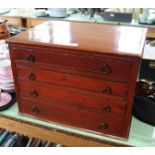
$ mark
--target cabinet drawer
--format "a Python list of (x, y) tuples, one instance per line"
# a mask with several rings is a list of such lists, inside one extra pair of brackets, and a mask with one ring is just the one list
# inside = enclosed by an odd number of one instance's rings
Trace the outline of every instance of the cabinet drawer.
[(38, 63), (39, 64), (52, 64), (69, 68), (77, 70), (80, 70), (88, 72), (97, 73), (103, 74), (106, 78), (112, 77), (116, 79), (120, 77), (126, 78), (126, 81), (130, 75), (132, 62), (126, 60), (122, 60), (118, 58), (107, 58), (103, 56), (97, 56), (91, 55), (87, 55), (81, 52), (81, 54), (73, 52), (67, 52), (59, 50), (54, 49), (50, 51), (49, 52), (43, 49), (42, 51), (38, 49), (38, 50), (22, 48), (17, 47), (19, 48), (13, 47), (15, 48), (12, 48), (11, 52), (13, 52), (13, 59), (26, 61), (34, 64)]
[(21, 98), (20, 103), (20, 112), (24, 114), (28, 115), (41, 119), (50, 121), (80, 128), (91, 130), (102, 133), (109, 134), (114, 134), (118, 136), (121, 136), (122, 129), (123, 125), (123, 121), (122, 117), (117, 117), (110, 114), (94, 113), (86, 112), (88, 111), (79, 110), (64, 106), (60, 106), (55, 103), (56, 104), (49, 104), (41, 102), (38, 102), (38, 100), (31, 100), (27, 98)]
[(67, 74), (59, 72), (44, 70), (32, 68), (24, 67), (21, 66), (17, 67), (17, 75), (19, 79), (27, 79), (31, 81), (36, 81), (49, 83), (66, 86), (70, 86), (68, 87), (83, 89), (88, 91), (92, 91), (104, 94), (125, 97), (127, 96), (127, 88), (128, 90), (127, 84), (124, 83), (114, 82), (103, 80), (81, 76), (71, 74)]
[(20, 92), (22, 96), (26, 96), (30, 97), (34, 99), (46, 101), (47, 103), (52, 104), (56, 103), (58, 105), (65, 105), (69, 107), (74, 107), (82, 109), (88, 109), (92, 111), (99, 111), (105, 113), (112, 113), (122, 115), (124, 115), (126, 111), (126, 103), (116, 98), (105, 98), (107, 97), (100, 98), (92, 96), (87, 96), (90, 94), (84, 94), (84, 91), (82, 91), (78, 90), (73, 92), (72, 89), (69, 89), (67, 88), (54, 85), (35, 84), (33, 83), (27, 84), (23, 83), (19, 83)]

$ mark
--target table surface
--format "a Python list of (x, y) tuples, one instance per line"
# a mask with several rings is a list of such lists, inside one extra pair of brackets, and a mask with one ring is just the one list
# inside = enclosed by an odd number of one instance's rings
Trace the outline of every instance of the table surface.
[(94, 17), (92, 18), (88, 15), (83, 15), (80, 13), (73, 14), (69, 14), (66, 18), (56, 18), (45, 16), (47, 17), (37, 17), (35, 14), (35, 12), (30, 12), (32, 11), (25, 13), (17, 13), (19, 12), (15, 10), (17, 9), (14, 9), (7, 13), (0, 14), (0, 17), (7, 18), (17, 18), (35, 20), (57, 20), (66, 21), (83, 22), (96, 23), (112, 25), (123, 25), (127, 26), (142, 27), (148, 28), (147, 37), (150, 38), (155, 38), (155, 23), (154, 25), (144, 24), (140, 24), (138, 20), (133, 19), (130, 23), (121, 22), (111, 21), (104, 20), (102, 17), (98, 15), (94, 15)]
[(91, 22), (102, 23), (113, 24), (122, 25), (139, 26), (146, 27), (155, 28), (155, 25), (144, 24), (140, 24), (138, 20), (134, 20), (134, 19), (129, 23), (124, 22), (110, 21), (104, 20), (104, 18), (103, 17), (98, 15), (94, 15), (94, 18), (91, 18), (90, 15), (84, 15), (80, 13), (72, 14), (68, 14), (68, 16), (64, 18), (55, 18), (46, 16), (44, 17), (39, 17), (41, 16), (37, 17), (35, 14), (35, 12), (31, 13), (32, 12), (28, 13), (24, 13), (20, 14), (17, 12), (13, 10), (11, 10), (11, 11), (0, 15), (1, 16), (13, 17), (28, 18), (39, 19), (60, 20), (78, 21), (85, 22)]
[(54, 128), (59, 130), (66, 131), (71, 133), (76, 134), (90, 138), (99, 139), (97, 140), (103, 141), (101, 140), (113, 143), (116, 143), (121, 145), (125, 145), (141, 147), (146, 147), (150, 146), (151, 147), (155, 146), (155, 139), (152, 138), (153, 130), (154, 129), (153, 126), (149, 125), (138, 120), (133, 116), (132, 119), (130, 132), (128, 140), (122, 140), (108, 137), (100, 135), (95, 134), (74, 128), (69, 127), (56, 124), (47, 122), (32, 118), (24, 116), (19, 113), (18, 114), (18, 109), (17, 104), (14, 104), (13, 106), (6, 110), (0, 112), (0, 116), (6, 116), (11, 118), (20, 120), (24, 121), (38, 125), (41, 125), (50, 128)]

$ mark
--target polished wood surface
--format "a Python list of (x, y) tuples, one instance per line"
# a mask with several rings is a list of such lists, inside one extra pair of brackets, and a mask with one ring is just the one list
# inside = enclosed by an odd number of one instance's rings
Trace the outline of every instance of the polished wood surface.
[(105, 140), (100, 140), (96, 138), (93, 138), (78, 134), (71, 133), (67, 131), (62, 131), (54, 128), (48, 127), (41, 125), (36, 124), (36, 122), (35, 121), (30, 123), (30, 122), (25, 121), (18, 119), (14, 119), (9, 117), (3, 116), (1, 116), (0, 119), (0, 127), (7, 129), (9, 131), (19, 132), (19, 131), (25, 135), (27, 135), (31, 137), (35, 137), (43, 140), (47, 140), (51, 142), (61, 144), (65, 146), (76, 147), (109, 147), (124, 146), (128, 146), (130, 145), (117, 143), (116, 142), (112, 142)]
[(80, 88), (78, 89), (90, 90), (93, 92), (97, 92), (102, 94), (106, 94), (125, 97), (127, 96), (127, 91), (128, 87), (127, 84), (117, 82), (119, 83), (117, 83), (106, 80), (105, 81), (101, 80), (98, 79), (98, 80), (92, 78), (86, 77), (70, 74), (62, 73), (54, 71), (53, 72), (46, 70), (42, 70), (38, 69), (30, 68), (26, 66), (24, 67), (19, 67), (21, 66), (17, 67), (19, 80), (26, 79), (36, 81), (45, 82), (53, 84), (62, 85), (67, 87)]
[[(1, 16), (2, 19), (6, 19), (8, 20), (8, 24), (30, 28), (35, 26), (39, 26), (38, 25), (43, 23), (44, 22), (51, 20), (61, 20), (58, 18), (52, 18), (52, 19), (48, 17), (47, 18), (43, 17), (45, 18), (38, 17), (36, 18), (28, 16), (29, 17), (12, 16), (5, 15)], [(155, 28), (152, 24), (151, 26), (149, 25), (138, 24), (138, 21), (137, 24), (132, 25), (132, 23), (127, 24), (125, 23), (126, 26), (127, 25), (133, 27), (144, 27), (148, 29), (146, 36), (148, 38), (153, 38), (151, 39), (155, 38)], [(92, 20), (88, 21), (88, 19), (82, 20), (84, 19), (79, 19), (81, 18), (77, 16), (78, 18), (74, 17), (76, 18), (68, 19), (61, 19), (63, 20), (72, 22), (93, 22), (91, 21)], [(124, 25), (125, 24), (124, 23), (110, 23), (98, 21), (98, 24), (107, 25), (117, 25), (119, 24)]]
[(79, 23), (59, 21), (49, 21), (51, 22), (46, 22), (28, 31), (22, 33), (16, 36), (9, 39), (9, 42), (14, 42), (14, 41), (22, 44), (23, 43), (34, 45), (39, 43), (41, 45), (54, 47), (74, 49), (81, 50), (88, 50), (91, 52), (96, 52), (109, 54), (124, 55), (132, 55), (141, 56), (142, 54), (143, 45), (145, 40), (145, 36), (147, 29), (145, 28), (139, 28), (123, 26), (105, 25), (96, 24), (88, 23)]
[(7, 32), (0, 34), (0, 39), (5, 39), (10, 37), (10, 34)]
[(155, 37), (155, 28), (148, 28), (147, 37), (147, 38), (151, 38), (154, 39)]
[(26, 25), (27, 28), (31, 28), (39, 25), (47, 21), (49, 21), (49, 19), (48, 18), (42, 19), (39, 18), (35, 19), (31, 18), (27, 18)]
[(97, 112), (99, 113), (94, 113), (90, 111), (81, 109), (82, 110), (78, 110), (75, 108), (69, 107), (60, 105), (56, 102), (53, 101), (53, 104), (49, 104), (47, 103), (25, 98), (21, 98), (20, 102), (22, 106), (21, 111), (23, 114), (33, 116), (40, 119), (47, 120), (67, 125), (74, 127), (83, 128), (86, 130), (97, 132), (99, 133), (112, 134), (116, 136), (122, 136), (122, 127), (123, 119), (122, 117), (118, 115), (118, 116), (111, 114), (105, 113), (103, 116), (103, 113)]
[(7, 20), (1, 20), (0, 18), (0, 39), (5, 39), (9, 37), (10, 35), (8, 31)]
[(2, 25), (0, 22), (0, 33), (5, 32), (9, 31), (8, 30), (6, 23), (2, 23)]
[[(55, 21), (43, 24), (20, 34), (7, 40), (10, 49), (12, 66), (16, 89), (18, 102), (19, 110), (23, 114), (41, 119), (76, 127), (80, 129), (101, 134), (115, 136), (123, 138), (128, 138), (130, 126), (132, 106), (135, 93), (136, 82), (140, 60), (143, 52), (143, 48), (146, 35), (146, 29), (142, 28), (135, 28), (119, 26), (113, 26), (83, 23), (61, 22)], [(132, 38), (129, 43), (128, 38), (132, 37)]]
[[(79, 51), (67, 50), (58, 49), (54, 48), (36, 48), (35, 46), (30, 48), (21, 46), (13, 46), (12, 49), (16, 51), (17, 52), (13, 54), (16, 60), (22, 60), (24, 61), (19, 61), (20, 64), (26, 62), (30, 62), (26, 64), (29, 65), (29, 64), (33, 65), (31, 67), (35, 65), (44, 64), (38, 67), (46, 68), (48, 64), (48, 69), (56, 70), (61, 70), (62, 72), (73, 73), (74, 73), (79, 70), (78, 75), (81, 74), (92, 76), (99, 78), (100, 77), (106, 79), (111, 79), (117, 81), (128, 81), (131, 71), (132, 62), (130, 61), (126, 58), (121, 59), (120, 57), (117, 57), (117, 61), (115, 61), (116, 57), (110, 56), (110, 57), (102, 55), (103, 54), (97, 55), (94, 54), (95, 52), (91, 56), (89, 53), (85, 52), (79, 53)], [(56, 66), (60, 66), (59, 69), (55, 68)], [(63, 67), (67, 68), (67, 70), (63, 70), (65, 69)], [(122, 68), (120, 69), (118, 71), (118, 68)], [(79, 72), (82, 70), (84, 72)], [(94, 74), (91, 73), (93, 72)]]
[[(101, 95), (104, 97), (100, 98), (96, 98), (92, 96), (98, 96), (94, 93), (91, 93), (84, 91), (79, 90), (75, 91), (71, 91), (74, 89), (70, 89), (55, 85), (48, 84), (44, 84), (39, 82), (31, 82), (31, 85), (24, 80), (23, 79), (20, 83), (19, 81), (20, 92), (21, 90), (21, 96), (26, 96), (32, 99), (38, 99), (41, 101), (48, 103), (53, 104), (57, 103), (59, 105), (66, 105), (67, 107), (71, 107), (80, 109), (80, 108), (94, 112), (93, 111), (103, 112), (103, 116), (105, 112), (106, 113), (112, 113), (121, 115), (125, 114), (126, 106), (127, 105), (125, 101), (123, 99), (116, 97), (108, 97), (108, 95)], [(54, 103), (51, 102), (51, 100), (54, 102)], [(87, 97), (86, 95), (87, 93)]]
[(6, 23), (9, 25), (13, 25), (21, 27), (24, 26), (23, 19), (19, 17), (13, 17), (5, 16), (1, 16), (0, 15), (1, 19), (9, 21)]

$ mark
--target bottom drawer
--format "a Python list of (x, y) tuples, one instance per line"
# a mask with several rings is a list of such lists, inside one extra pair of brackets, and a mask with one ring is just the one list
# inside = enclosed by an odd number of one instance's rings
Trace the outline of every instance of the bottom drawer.
[(20, 112), (27, 115), (35, 117), (41, 119), (50, 121), (67, 125), (80, 128), (89, 130), (104, 134), (106, 134), (115, 136), (122, 137), (123, 118), (120, 116), (116, 116), (112, 114), (94, 113), (85, 110), (72, 108), (63, 106), (60, 106), (53, 103), (54, 104), (49, 104), (27, 98), (28, 97), (22, 97), (19, 104), (20, 104)]

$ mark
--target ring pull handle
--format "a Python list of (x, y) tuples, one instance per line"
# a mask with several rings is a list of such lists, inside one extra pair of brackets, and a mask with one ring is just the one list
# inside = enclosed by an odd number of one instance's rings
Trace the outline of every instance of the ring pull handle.
[(105, 64), (102, 66), (102, 70), (104, 74), (108, 74), (112, 71), (111, 70), (110, 66), (109, 66)]
[(105, 112), (111, 112), (111, 106), (107, 105), (103, 105), (103, 109), (101, 109)]
[(30, 96), (35, 97), (39, 96), (38, 95), (38, 92), (34, 89), (30, 92)]
[(107, 123), (104, 123), (100, 124), (98, 128), (101, 130), (104, 130), (108, 128), (108, 124)]
[(108, 95), (112, 94), (112, 90), (109, 86), (105, 86), (103, 89), (103, 93), (108, 94)]
[(36, 114), (37, 114), (41, 111), (35, 106), (32, 107), (32, 112)]
[(33, 82), (36, 78), (34, 74), (32, 73), (31, 72), (28, 76), (29, 81), (30, 80), (33, 80)]
[(35, 57), (33, 55), (29, 55), (27, 58), (28, 61), (31, 62), (35, 62)]

